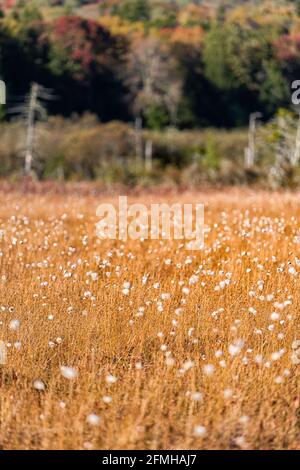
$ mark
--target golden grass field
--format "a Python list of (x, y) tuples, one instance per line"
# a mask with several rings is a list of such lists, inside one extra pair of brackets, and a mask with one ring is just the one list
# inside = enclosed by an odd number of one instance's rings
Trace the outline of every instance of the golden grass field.
[[(281, 193), (233, 189), (227, 191), (187, 192), (180, 194), (143, 193), (131, 197), (132, 202), (204, 202), (207, 231), (204, 251), (186, 251), (178, 241), (100, 241), (95, 234), (96, 208), (100, 202), (116, 200), (116, 196), (80, 194), (28, 194), (15, 191), (0, 191), (0, 339), (7, 358), (0, 368), (0, 445), (2, 449), (300, 449), (300, 379), (296, 340), (300, 339), (300, 210), (300, 193)], [(130, 283), (129, 294), (124, 294), (124, 283)]]

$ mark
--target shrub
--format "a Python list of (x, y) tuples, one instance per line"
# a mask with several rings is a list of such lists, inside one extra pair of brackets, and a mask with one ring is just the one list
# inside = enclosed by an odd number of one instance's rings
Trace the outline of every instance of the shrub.
[[(244, 131), (218, 131), (214, 130), (180, 131), (172, 128), (161, 131), (144, 130), (142, 134), (143, 148), (147, 140), (152, 142), (153, 155), (152, 170), (145, 170), (144, 161), (140, 162), (135, 155), (135, 130), (130, 124), (114, 121), (102, 125), (91, 113), (80, 117), (76, 115), (67, 120), (61, 117), (52, 117), (45, 123), (39, 123), (35, 130), (34, 161), (34, 170), (40, 179), (99, 179), (107, 184), (120, 183), (132, 185), (143, 185), (172, 181), (176, 184), (186, 184), (194, 182), (236, 180), (231, 175), (243, 173), (243, 156), (248, 134)], [(25, 147), (26, 127), (24, 122), (0, 123), (1, 136), (0, 151), (0, 175), (5, 176), (22, 173)]]

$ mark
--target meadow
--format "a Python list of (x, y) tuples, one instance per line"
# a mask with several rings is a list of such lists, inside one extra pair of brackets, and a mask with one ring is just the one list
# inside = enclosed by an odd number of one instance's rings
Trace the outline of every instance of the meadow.
[(178, 240), (137, 241), (99, 240), (96, 235), (96, 208), (99, 203), (116, 201), (118, 195), (84, 190), (28, 192), (4, 187), (0, 191), (0, 339), (2, 343), (2, 363), (0, 367), (0, 449), (299, 449), (300, 427), (300, 328), (299, 306), (300, 246), (300, 193), (239, 189), (175, 192), (149, 191), (128, 195), (131, 202), (201, 202), (205, 204), (205, 248), (200, 251), (187, 251)]

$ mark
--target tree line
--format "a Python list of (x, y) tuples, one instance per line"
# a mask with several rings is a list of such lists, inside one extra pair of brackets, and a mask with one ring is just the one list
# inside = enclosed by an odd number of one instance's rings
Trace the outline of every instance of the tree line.
[(6, 82), (8, 105), (1, 108), (1, 119), (11, 119), (9, 108), (18, 97), (25, 95), (34, 81), (51, 90), (56, 98), (47, 103), (48, 113), (68, 117), (75, 113), (82, 114), (87, 111), (96, 115), (103, 123), (114, 120), (129, 121), (140, 119), (145, 127), (157, 130), (171, 125), (179, 128), (220, 127), (230, 128), (246, 125), (251, 112), (260, 112), (267, 120), (281, 107), (290, 107), (290, 82), (300, 77), (300, 9), (295, 2), (280, 2), (281, 9), (271, 8), (270, 2), (261, 2), (252, 8), (240, 6), (228, 10), (216, 7), (206, 8), (199, 2), (183, 2), (185, 7), (164, 8), (155, 17), (147, 0), (128, 0), (121, 2), (107, 0), (99, 3), (99, 15), (93, 19), (82, 17), (81, 10), (70, 4), (57, 16), (47, 17), (37, 3), (32, 2), (13, 8), (0, 17), (0, 78)]

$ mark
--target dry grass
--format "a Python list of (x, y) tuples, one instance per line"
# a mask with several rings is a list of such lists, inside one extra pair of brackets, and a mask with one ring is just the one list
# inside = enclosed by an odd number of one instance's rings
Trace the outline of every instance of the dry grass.
[[(207, 234), (205, 251), (187, 252), (176, 242), (162, 241), (130, 242), (100, 241), (95, 236), (95, 207), (105, 199), (91, 196), (1, 193), (0, 224), (0, 339), (7, 343), (7, 364), (0, 366), (0, 444), (3, 449), (76, 449), (83, 448), (106, 449), (226, 449), (239, 448), (262, 449), (299, 449), (300, 427), (300, 392), (299, 369), (291, 360), (292, 342), (300, 337), (299, 294), (300, 268), (295, 257), (299, 256), (300, 228), (300, 195), (233, 190), (229, 192), (184, 193), (179, 200), (205, 202), (206, 223), (212, 230)], [(178, 200), (179, 196), (144, 196), (133, 198), (146, 203), (164, 200)], [(62, 375), (60, 366), (76, 368), (77, 377), (69, 380)], [(101, 417), (99, 426), (91, 425), (90, 413)], [(129, 296), (122, 293), (124, 281), (132, 283)], [(196, 284), (188, 285), (193, 273), (200, 277)], [(37, 379), (46, 389), (38, 391), (33, 385)], [(109, 373), (118, 379), (115, 383), (106, 383)], [(162, 293), (171, 293), (171, 299), (161, 300)], [(214, 365), (213, 373), (208, 375), (206, 365)], [(148, 282), (143, 286), (142, 277), (147, 274)], [(103, 397), (111, 397), (111, 403), (103, 402)], [(95, 281), (88, 272), (99, 274)], [(189, 287), (189, 294), (182, 292), (182, 287)], [(19, 319), (21, 327), (11, 322)], [(152, 286), (160, 282), (158, 290)]]

